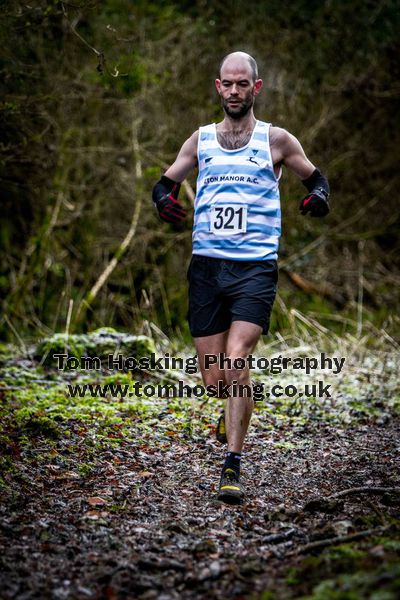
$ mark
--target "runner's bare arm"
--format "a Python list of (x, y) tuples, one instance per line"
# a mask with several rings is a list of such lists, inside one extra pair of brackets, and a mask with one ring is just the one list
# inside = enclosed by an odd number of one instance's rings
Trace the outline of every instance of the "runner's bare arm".
[(274, 165), (279, 164), (283, 164), (293, 171), (297, 176), (301, 178), (302, 182), (309, 192), (300, 202), (300, 210), (302, 215), (309, 213), (314, 217), (322, 217), (327, 215), (330, 210), (329, 200), (330, 190), (328, 180), (315, 166), (307, 157), (300, 143), (297, 138), (282, 128), (272, 126), (270, 134), (270, 141), (272, 158)]
[(278, 163), (282, 163), (290, 169), (299, 177), (303, 180), (308, 178), (312, 174), (316, 167), (307, 157), (300, 143), (296, 137), (284, 129), (277, 127), (271, 127), (271, 148), (274, 164)]
[(193, 168), (197, 165), (197, 156), (198, 134), (198, 130), (192, 134), (192, 136), (185, 141), (180, 150), (175, 161), (164, 174), (167, 177), (177, 182), (182, 182)]
[(197, 162), (197, 148), (198, 132), (195, 132), (189, 139), (185, 141), (174, 162), (161, 177), (159, 181), (153, 186), (152, 197), (153, 201), (158, 211), (160, 218), (164, 221), (177, 224), (185, 220), (187, 214), (185, 209), (178, 200), (178, 196), (182, 181), (184, 180), (192, 168), (196, 166)]

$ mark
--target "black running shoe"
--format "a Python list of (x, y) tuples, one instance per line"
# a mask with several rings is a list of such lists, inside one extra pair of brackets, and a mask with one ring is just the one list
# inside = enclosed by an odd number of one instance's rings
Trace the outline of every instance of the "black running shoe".
[(228, 468), (223, 471), (221, 478), (217, 498), (219, 501), (224, 502), (228, 504), (241, 504), (244, 497), (244, 492), (243, 487), (239, 481), (239, 477), (233, 469)]
[(223, 444), (227, 443), (226, 429), (225, 426), (225, 413), (226, 412), (222, 411), (217, 423), (216, 433), (216, 437), (217, 441)]

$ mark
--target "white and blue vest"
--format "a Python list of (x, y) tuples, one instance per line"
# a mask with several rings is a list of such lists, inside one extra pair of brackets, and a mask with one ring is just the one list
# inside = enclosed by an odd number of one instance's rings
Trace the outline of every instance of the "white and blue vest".
[(215, 123), (199, 128), (198, 155), (198, 165), (199, 169), (194, 211), (193, 240), (193, 254), (233, 260), (268, 260), (277, 259), (278, 246), (281, 233), (281, 217), (279, 187), (279, 177), (275, 176), (271, 155), (269, 140), (270, 123), (257, 121), (250, 140), (246, 146), (233, 150), (227, 150), (218, 143)]

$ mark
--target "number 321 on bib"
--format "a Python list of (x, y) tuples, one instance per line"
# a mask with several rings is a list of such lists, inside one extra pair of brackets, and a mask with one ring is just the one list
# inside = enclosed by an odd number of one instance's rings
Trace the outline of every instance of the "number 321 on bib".
[(217, 235), (230, 235), (240, 233), (245, 233), (247, 228), (247, 206), (233, 205), (220, 205), (211, 209), (210, 230), (213, 233)]

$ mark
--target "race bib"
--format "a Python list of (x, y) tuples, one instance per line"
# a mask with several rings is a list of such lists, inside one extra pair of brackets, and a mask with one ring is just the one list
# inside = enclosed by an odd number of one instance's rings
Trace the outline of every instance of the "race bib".
[(247, 228), (247, 206), (232, 205), (220, 205), (211, 209), (210, 231), (216, 235), (231, 235), (239, 233), (245, 233)]

